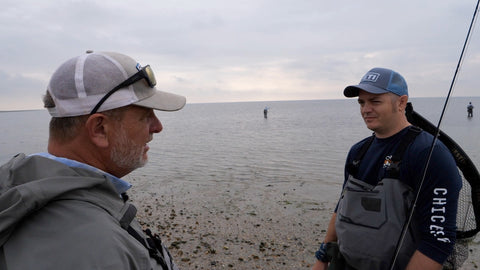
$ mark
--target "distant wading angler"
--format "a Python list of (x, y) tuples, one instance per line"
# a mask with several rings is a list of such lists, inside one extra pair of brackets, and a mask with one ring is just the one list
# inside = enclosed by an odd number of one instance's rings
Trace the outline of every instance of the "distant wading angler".
[(469, 104), (467, 107), (467, 117), (473, 117), (473, 109), (474, 107), (470, 101)]
[(442, 265), (452, 251), (456, 238), (456, 221), (458, 198), (462, 183), (453, 157), (445, 145), (440, 141), (436, 142), (415, 209), (412, 221), (408, 227), (405, 239), (398, 245), (402, 229), (412, 208), (413, 201), (423, 176), (423, 172), (433, 140), (433, 136), (408, 122), (405, 113), (408, 97), (408, 89), (404, 78), (393, 70), (382, 68), (375, 68), (367, 72), (358, 85), (348, 86), (343, 92), (346, 97), (358, 97), (361, 115), (367, 127), (373, 131), (373, 135), (360, 141), (351, 147), (346, 160), (343, 190), (327, 230), (325, 238), (315, 255), (317, 260), (312, 269), (390, 269), (397, 245), (400, 247), (394, 269), (416, 269), (421, 270), (442, 269)]
[(18, 270), (39, 269), (178, 269), (159, 237), (148, 231), (143, 231), (135, 218), (136, 208), (127, 201), (126, 191), (132, 186), (120, 178), (147, 163), (149, 146), (154, 134), (162, 131), (162, 125), (153, 110), (174, 111), (182, 108), (186, 103), (185, 97), (157, 90), (155, 78), (150, 66), (142, 66), (129, 56), (112, 52), (87, 52), (62, 64), (51, 77), (44, 100), (44, 105), (52, 116), (49, 131), (48, 153), (18, 154), (6, 164), (0, 167), (0, 269)]

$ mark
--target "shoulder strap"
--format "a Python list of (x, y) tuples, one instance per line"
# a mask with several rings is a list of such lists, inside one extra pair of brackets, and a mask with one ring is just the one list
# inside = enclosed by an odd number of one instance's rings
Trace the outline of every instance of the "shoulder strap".
[(123, 229), (127, 229), (130, 225), (131, 221), (135, 218), (137, 210), (136, 207), (131, 204), (127, 203), (126, 204), (124, 208), (126, 207), (126, 209), (123, 214), (119, 221), (120, 225)]
[[(119, 219), (120, 226), (124, 229), (147, 249), (149, 253), (149, 256), (157, 261), (157, 263), (161, 265), (162, 269), (168, 270), (169, 269), (173, 269), (173, 267), (169, 267), (164, 257), (162, 243), (160, 237), (156, 235), (152, 235), (151, 231), (148, 229), (144, 232), (148, 235), (146, 238), (142, 237), (130, 224), (135, 217), (137, 210), (132, 204), (126, 203), (127, 204), (123, 207), (127, 209), (123, 211), (123, 216)], [(126, 193), (122, 193), (122, 197), (125, 202), (129, 199)], [(166, 251), (170, 259), (170, 265), (173, 265), (172, 258), (167, 249)]]
[(421, 133), (422, 129), (416, 126), (410, 126), (407, 132), (400, 142), (391, 158), (391, 163), (389, 167), (387, 168), (386, 173), (386, 177), (391, 178), (399, 178), (399, 176), (401, 160), (407, 148), (414, 140), (417, 136), (417, 135)]
[(357, 153), (355, 157), (351, 163), (347, 165), (347, 170), (349, 174), (354, 176), (357, 174), (360, 163), (373, 141), (375, 135), (372, 135), (365, 141)]
[(169, 268), (161, 252), (161, 247), (157, 247), (155, 241), (155, 240), (150, 237), (145, 239), (135, 230), (130, 226), (127, 228), (127, 232), (143, 245), (148, 251), (149, 252), (149, 256), (157, 261), (157, 263), (161, 265), (162, 269), (168, 270)]

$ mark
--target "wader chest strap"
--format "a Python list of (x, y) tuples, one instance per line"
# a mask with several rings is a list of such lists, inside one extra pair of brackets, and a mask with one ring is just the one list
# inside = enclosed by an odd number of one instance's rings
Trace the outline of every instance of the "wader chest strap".
[[(422, 129), (416, 126), (410, 126), (407, 132), (400, 142), (391, 158), (392, 162), (386, 173), (386, 177), (395, 178), (399, 178), (399, 171), (401, 160), (404, 154), (406, 149), (410, 144), (415, 139), (417, 135), (421, 133)], [(372, 143), (376, 135), (373, 135), (366, 140), (357, 153), (355, 157), (351, 163), (347, 165), (347, 170), (350, 175), (356, 176), (360, 165), (361, 161)]]
[(366, 153), (373, 141), (375, 137), (375, 135), (371, 135), (365, 142), (357, 153), (355, 157), (351, 163), (347, 165), (347, 170), (350, 175), (356, 176), (360, 165), (360, 163)]
[(402, 139), (396, 149), (391, 159), (391, 165), (387, 168), (385, 177), (398, 179), (400, 175), (400, 168), (401, 160), (407, 148), (413, 141), (417, 135), (421, 133), (422, 129), (418, 127), (414, 126), (410, 126), (406, 135)]

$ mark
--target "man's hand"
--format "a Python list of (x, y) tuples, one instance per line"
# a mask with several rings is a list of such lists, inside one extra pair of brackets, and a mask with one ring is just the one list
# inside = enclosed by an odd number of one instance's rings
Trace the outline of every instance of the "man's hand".
[(318, 260), (317, 260), (313, 267), (312, 266), (312, 270), (327, 270), (328, 266), (328, 263), (324, 263)]

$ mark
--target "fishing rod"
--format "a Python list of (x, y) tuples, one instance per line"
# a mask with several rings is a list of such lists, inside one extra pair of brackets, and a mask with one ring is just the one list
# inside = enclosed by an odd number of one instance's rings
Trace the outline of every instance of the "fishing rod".
[(436, 129), (434, 136), (429, 152), (428, 157), (424, 166), (422, 177), (417, 190), (416, 193), (412, 208), (410, 212), (407, 220), (402, 229), (401, 237), (399, 239), (397, 243), (395, 252), (393, 258), (391, 262), (390, 269), (393, 270), (394, 266), (399, 254), (401, 247), (403, 243), (410, 224), (412, 220), (415, 208), (419, 198), (421, 189), (423, 185), (426, 176), (426, 172), (430, 162), (436, 142), (437, 142), (440, 131), (440, 127), (452, 92), (461, 66), (463, 62), (464, 55), (468, 46), (473, 27), (474, 27), (478, 12), (480, 0), (477, 0), (476, 6), (467, 34), (456, 68), (449, 90), (447, 95), (445, 101)]

